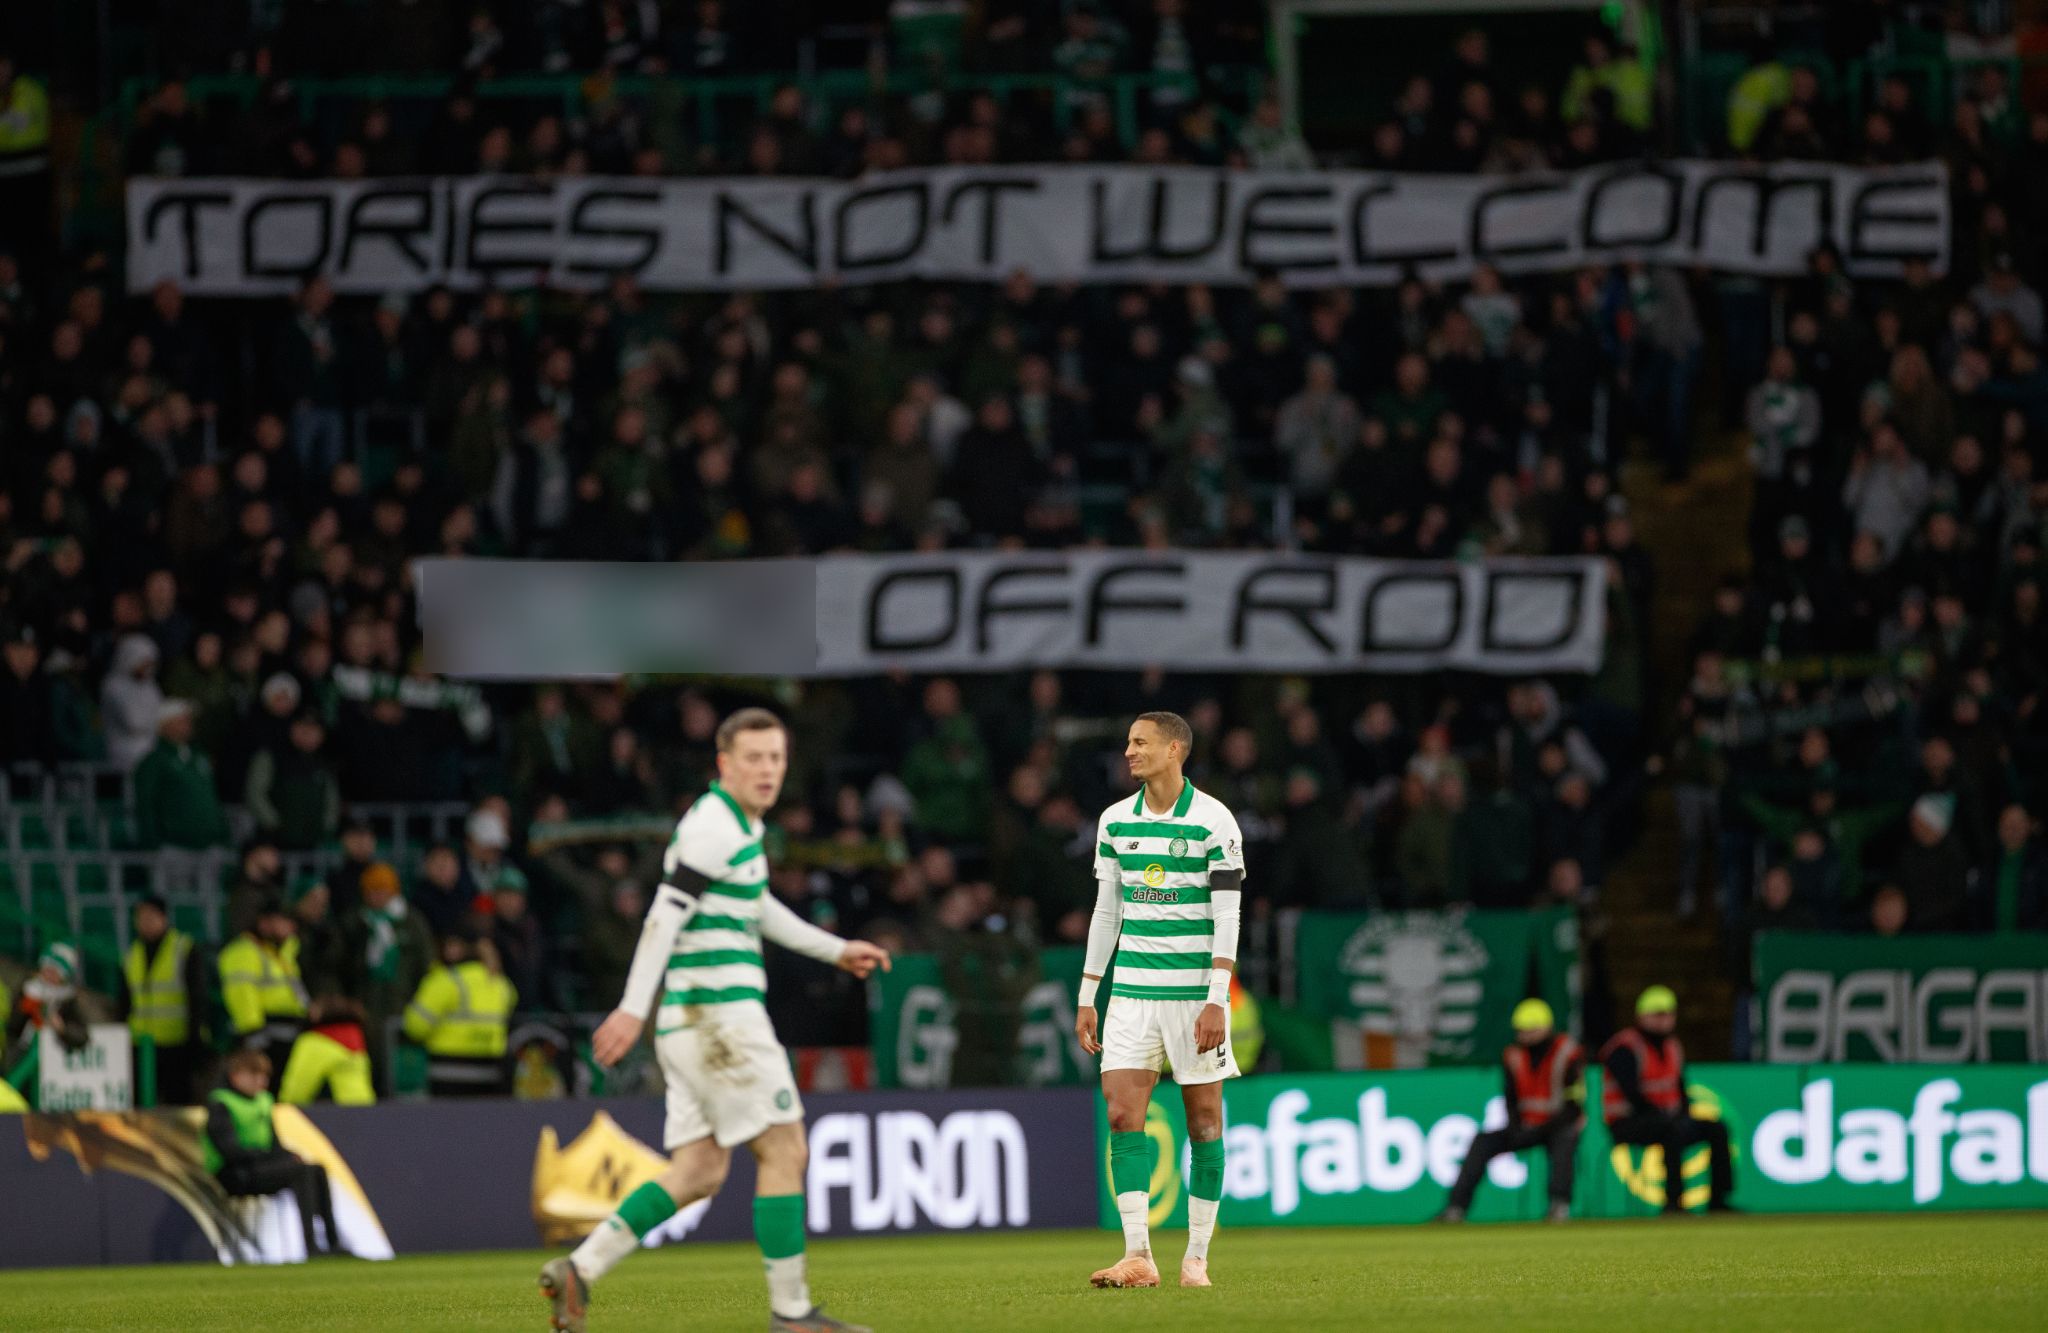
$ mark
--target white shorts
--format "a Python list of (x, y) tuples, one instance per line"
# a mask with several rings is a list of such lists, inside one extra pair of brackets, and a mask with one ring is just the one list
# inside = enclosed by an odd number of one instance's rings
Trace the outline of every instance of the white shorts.
[(1169, 1068), (1175, 1082), (1184, 1086), (1211, 1083), (1240, 1075), (1228, 1033), (1221, 1048), (1197, 1054), (1194, 1029), (1205, 1002), (1197, 1000), (1149, 1000), (1112, 995), (1103, 1016), (1101, 1070), (1140, 1069), (1157, 1073)]
[(750, 1142), (773, 1125), (802, 1122), (804, 1114), (788, 1055), (777, 1039), (765, 1012), (753, 1004), (706, 1007), (707, 1016), (694, 1024), (655, 1038), (655, 1051), (666, 1085), (665, 1152), (709, 1136), (723, 1149)]

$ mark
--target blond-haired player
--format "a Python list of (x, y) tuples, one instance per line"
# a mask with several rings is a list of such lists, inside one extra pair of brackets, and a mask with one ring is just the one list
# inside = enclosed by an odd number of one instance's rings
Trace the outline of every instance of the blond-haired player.
[(620, 1004), (593, 1035), (593, 1056), (609, 1068), (638, 1041), (650, 1011), (655, 1016), (655, 1050), (668, 1089), (664, 1146), (672, 1162), (666, 1174), (634, 1191), (571, 1255), (545, 1264), (540, 1279), (556, 1331), (582, 1333), (590, 1283), (598, 1281), (682, 1206), (715, 1194), (725, 1180), (732, 1148), (745, 1143), (757, 1162), (754, 1230), (764, 1258), (773, 1333), (868, 1333), (824, 1314), (811, 1302), (804, 1256), (804, 1189), (807, 1155), (802, 1111), (789, 1060), (766, 1014), (761, 938), (864, 978), (891, 963), (886, 950), (864, 941), (842, 939), (805, 922), (768, 892), (762, 817), (776, 802), (787, 770), (787, 731), (773, 713), (750, 707), (728, 717), (716, 732), (718, 779), (681, 819), (664, 859), (664, 880), (646, 919)]
[[(1207, 1256), (1221, 1194), (1223, 1171), (1222, 1081), (1240, 1073), (1229, 1045), (1228, 1008), (1239, 930), (1244, 867), (1240, 829), (1228, 808), (1195, 788), (1182, 772), (1193, 740), (1188, 722), (1171, 712), (1147, 712), (1129, 728), (1125, 758), (1141, 790), (1106, 809), (1098, 823), (1096, 867), (1098, 898), (1088, 936), (1075, 1031), (1085, 1050), (1101, 1055), (1101, 1084), (1109, 1108), (1111, 1181), (1125, 1236), (1125, 1257), (1091, 1276), (1096, 1287), (1152, 1287), (1160, 1283), (1149, 1245), (1149, 1141), (1143, 1127), (1162, 1063), (1168, 1063), (1182, 1094), (1190, 1144), (1189, 1239), (1179, 1278), (1182, 1286), (1208, 1287)], [(1116, 976), (1097, 1040), (1096, 990), (1115, 952)]]

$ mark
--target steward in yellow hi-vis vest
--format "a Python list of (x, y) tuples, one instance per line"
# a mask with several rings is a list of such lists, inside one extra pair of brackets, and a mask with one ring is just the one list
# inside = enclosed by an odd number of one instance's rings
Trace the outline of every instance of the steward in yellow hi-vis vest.
[(310, 1105), (320, 1100), (324, 1091), (336, 1105), (373, 1105), (376, 1100), (363, 1022), (363, 1008), (358, 1002), (340, 995), (323, 995), (314, 1001), (311, 1027), (296, 1038), (283, 1073), (277, 1100), (288, 1105)]
[(196, 1055), (203, 1045), (205, 984), (200, 952), (191, 937), (171, 927), (167, 905), (162, 898), (151, 894), (137, 901), (133, 917), (133, 941), (123, 959), (121, 1009), (136, 1040), (147, 1037), (154, 1047), (154, 1105), (192, 1105)]
[(275, 1069), (280, 1069), (308, 1014), (308, 999), (300, 974), (295, 923), (280, 901), (270, 900), (261, 905), (251, 929), (221, 950), (218, 966), (224, 1003), (238, 1046), (265, 1051)]
[(505, 1057), (509, 1020), (517, 998), (513, 985), (495, 968), (495, 950), (464, 936), (451, 936), (442, 942), (443, 965), (429, 971), (407, 1009), (403, 1027), (407, 1036), (425, 1047), (428, 1058), (429, 1092), (438, 1098), (504, 1095), (508, 1088), (508, 1069)]

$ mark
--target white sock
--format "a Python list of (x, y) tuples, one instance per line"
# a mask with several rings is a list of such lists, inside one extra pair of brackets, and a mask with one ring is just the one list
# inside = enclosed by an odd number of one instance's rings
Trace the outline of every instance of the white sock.
[(1126, 1256), (1149, 1255), (1149, 1230), (1148, 1226), (1149, 1194), (1145, 1191), (1131, 1191), (1115, 1196), (1126, 1242)]
[(1188, 1202), (1188, 1238), (1186, 1258), (1206, 1260), (1216, 1221), (1220, 1200), (1209, 1200), (1190, 1196)]
[(587, 1283), (596, 1283), (625, 1257), (640, 1247), (640, 1240), (627, 1223), (615, 1214), (598, 1226), (571, 1254), (572, 1262)]
[(777, 1316), (793, 1319), (808, 1314), (813, 1307), (807, 1281), (806, 1258), (802, 1253), (785, 1258), (764, 1260), (772, 1310)]

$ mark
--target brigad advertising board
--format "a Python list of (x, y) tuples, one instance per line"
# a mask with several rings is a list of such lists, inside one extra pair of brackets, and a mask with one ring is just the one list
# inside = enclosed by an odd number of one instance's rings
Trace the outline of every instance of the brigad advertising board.
[[(661, 1102), (639, 1099), (437, 1102), (278, 1110), (287, 1145), (328, 1167), (351, 1247), (384, 1254), (565, 1245), (588, 1233), (632, 1190), (663, 1172)], [(1089, 1185), (1094, 1155), (1089, 1091), (1074, 1088), (986, 1092), (817, 1094), (805, 1098), (811, 1150), (806, 1189), (808, 1230), (817, 1236), (1087, 1226), (1095, 1217)], [(34, 1208), (0, 1208), (0, 1267), (291, 1257), (292, 1231), (267, 1212), (250, 1221), (225, 1200), (197, 1163), (198, 1111), (75, 1113), (0, 1118), (0, 1200), (35, 1199)], [(749, 1154), (736, 1153), (728, 1183), (710, 1204), (684, 1211), (652, 1239), (747, 1240), (752, 1234), (753, 1165)]]
[[(2002, 1068), (1704, 1065), (1688, 1071), (1692, 1113), (1728, 1123), (1734, 1148), (1737, 1204), (1756, 1213), (2048, 1207), (2048, 1067)], [(1433, 1070), (1240, 1079), (1225, 1085), (1226, 1155), (1221, 1225), (1343, 1225), (1424, 1221), (1441, 1209), (1473, 1136), (1503, 1121), (1499, 1074), (1489, 1070)], [(1611, 1218), (1647, 1215), (1664, 1205), (1666, 1174), (1661, 1149), (1616, 1146), (1596, 1113), (1578, 1149), (1574, 1215)], [(1168, 1085), (1155, 1097), (1145, 1129), (1156, 1148), (1150, 1184), (1154, 1225), (1185, 1225), (1187, 1149), (1179, 1095)], [(1538, 1218), (1546, 1200), (1547, 1168), (1540, 1153), (1496, 1159), (1471, 1211), (1474, 1220)], [(1681, 1167), (1687, 1205), (1705, 1203), (1708, 1160), (1704, 1146), (1689, 1150)], [(1118, 1224), (1106, 1173), (1106, 1146), (1096, 1160), (1102, 1226)], [(1598, 1107), (1600, 1074), (1588, 1075), (1589, 1106)]]
[(1764, 1059), (1781, 1063), (1869, 1061), (1908, 1063), (2048, 1062), (2048, 934), (1930, 935), (1890, 938), (1815, 932), (1762, 932), (1755, 941), (1754, 958)]
[(914, 169), (849, 182), (808, 179), (435, 178), (332, 181), (137, 179), (127, 186), (128, 275), (135, 292), (169, 279), (202, 296), (286, 295), (309, 274), (325, 274), (345, 294), (537, 285), (592, 288), (626, 272), (654, 290), (809, 289), (830, 277), (847, 283), (929, 279), (999, 282), (1021, 268), (1044, 283), (1248, 283), (1267, 270), (1298, 286), (1393, 286), (1413, 270), (1438, 281), (1464, 278), (1481, 262), (1512, 272), (1557, 271), (1629, 259), (1787, 276), (1804, 272), (1810, 251), (1831, 244), (1854, 275), (1895, 276), (1906, 258), (1923, 258), (1944, 272), (1950, 243), (1946, 177), (1940, 162), (1886, 169), (1822, 163), (1755, 164), (1638, 160), (1565, 172), (1501, 176), (1412, 175), (1349, 171), (1285, 173), (1129, 165)]

